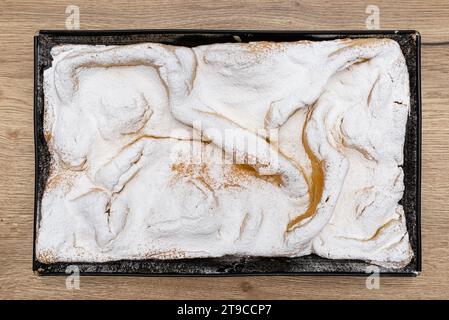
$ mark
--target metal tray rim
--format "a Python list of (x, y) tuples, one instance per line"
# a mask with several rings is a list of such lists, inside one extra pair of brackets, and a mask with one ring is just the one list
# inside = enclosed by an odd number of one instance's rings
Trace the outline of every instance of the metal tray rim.
[[(416, 97), (416, 141), (417, 145), (415, 171), (416, 177), (416, 202), (415, 206), (416, 224), (416, 248), (415, 252), (416, 268), (411, 271), (381, 271), (380, 276), (418, 276), (422, 270), (421, 218), (421, 148), (422, 130), (421, 126), (422, 112), (421, 87), (421, 34), (415, 30), (289, 30), (252, 30), (186, 29), (123, 29), (121, 30), (38, 30), (34, 37), (34, 108), (33, 112), (34, 132), (35, 164), (34, 220), (33, 233), (33, 259), (32, 270), (39, 275), (62, 275), (66, 273), (61, 269), (56, 272), (52, 270), (51, 265), (60, 265), (64, 266), (75, 265), (81, 266), (98, 265), (105, 265), (113, 263), (122, 263), (128, 260), (102, 263), (60, 263), (47, 265), (38, 261), (36, 255), (36, 240), (40, 207), (38, 192), (41, 173), (39, 166), (40, 157), (39, 150), (39, 129), (42, 124), (39, 118), (39, 102), (38, 96), (40, 92), (39, 85), (40, 78), (39, 61), (39, 40), (42, 35), (53, 36), (121, 36), (144, 34), (189, 34), (193, 35), (210, 34), (232, 34), (236, 35), (251, 34), (291, 35), (306, 36), (322, 36), (319, 40), (332, 39), (343, 36), (386, 35), (401, 34), (414, 35), (416, 40), (416, 79), (416, 92), (414, 92)], [(122, 270), (120, 271), (82, 271), (82, 274), (94, 275), (161, 276), (221, 276), (294, 275), (319, 275), (330, 276), (335, 275), (366, 276), (366, 272), (356, 271), (340, 271), (330, 272), (326, 271), (274, 272), (228, 272), (206, 273), (176, 272), (158, 272), (152, 273), (147, 270)], [(344, 260), (349, 262), (357, 260)], [(134, 260), (138, 262), (143, 260)]]

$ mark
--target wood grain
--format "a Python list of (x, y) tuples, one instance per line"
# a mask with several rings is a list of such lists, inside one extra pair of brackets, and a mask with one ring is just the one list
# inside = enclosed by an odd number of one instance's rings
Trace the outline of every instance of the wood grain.
[(135, 298), (139, 299), (224, 298), (285, 299), (296, 298), (381, 298), (449, 298), (449, 215), (447, 201), (449, 194), (449, 76), (449, 45), (424, 45), (422, 58), (423, 112), (423, 169), (422, 193), (423, 273), (417, 278), (382, 278), (379, 291), (365, 289), (365, 278), (335, 277), (162, 277), (157, 278), (119, 277), (82, 277), (80, 291), (66, 290), (64, 277), (38, 277), (31, 272), (34, 178), (33, 116), (33, 36), (38, 29), (65, 29), (65, 9), (68, 4), (80, 6), (81, 29), (167, 28), (258, 29), (295, 29), (299, 30), (326, 29), (365, 29), (366, 9), (367, 4), (377, 4), (380, 9), (380, 24), (382, 29), (415, 29), (420, 31), (425, 43), (449, 40), (449, 3), (444, 0), (420, 1), (312, 1), (234, 1), (140, 1), (132, 3), (123, 0), (107, 1), (18, 1), (2, 0), (0, 7), (0, 123), (0, 298)]

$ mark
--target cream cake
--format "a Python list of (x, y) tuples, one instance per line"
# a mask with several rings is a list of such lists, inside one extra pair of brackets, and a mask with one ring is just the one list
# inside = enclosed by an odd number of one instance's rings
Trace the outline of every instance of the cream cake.
[(265, 42), (213, 44), (190, 48), (150, 43), (122, 46), (63, 45), (52, 48), (53, 65), (44, 72), (44, 95), (45, 99), (44, 132), (51, 158), (51, 168), (42, 199), (36, 246), (37, 259), (42, 263), (65, 262), (102, 262), (126, 259), (168, 259), (233, 256), (295, 257), (313, 254), (332, 259), (356, 259), (391, 268), (403, 267), (409, 263), (413, 255), (409, 242), (403, 207), (399, 204), (404, 190), (402, 165), (406, 123), (409, 110), (409, 79), (404, 57), (398, 44), (390, 39), (344, 39), (331, 41)]

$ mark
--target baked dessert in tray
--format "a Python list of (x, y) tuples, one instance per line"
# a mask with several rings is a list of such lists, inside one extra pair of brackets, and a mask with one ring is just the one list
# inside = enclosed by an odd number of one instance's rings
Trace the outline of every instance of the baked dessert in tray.
[(410, 105), (409, 78), (401, 48), (394, 40), (369, 38), (320, 41), (230, 43), (206, 45), (191, 48), (150, 43), (121, 46), (63, 45), (52, 48), (53, 65), (44, 72), (44, 131), (51, 158), (51, 169), (42, 200), (36, 247), (37, 259), (43, 263), (66, 262), (102, 262), (126, 259), (168, 259), (234, 256), (295, 257), (313, 253), (329, 259), (359, 259), (390, 268), (400, 268), (408, 264), (413, 256), (400, 200), (404, 190), (402, 165), (406, 123)]

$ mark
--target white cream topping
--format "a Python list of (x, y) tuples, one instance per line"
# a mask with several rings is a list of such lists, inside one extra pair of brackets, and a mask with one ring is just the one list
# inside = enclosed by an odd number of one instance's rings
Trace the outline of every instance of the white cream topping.
[(399, 44), (389, 39), (345, 39), (332, 41), (268, 42), (214, 44), (190, 48), (148, 43), (126, 46), (63, 45), (52, 49), (53, 64), (44, 73), (45, 114), (44, 128), (52, 160), (51, 174), (43, 196), (36, 251), (40, 262), (99, 262), (123, 259), (217, 257), (225, 255), (276, 256), (296, 257), (313, 253), (332, 259), (359, 259), (390, 267), (403, 267), (412, 259), (403, 208), (398, 203), (403, 194), (403, 149), (409, 104), (408, 72)]

